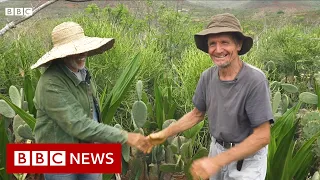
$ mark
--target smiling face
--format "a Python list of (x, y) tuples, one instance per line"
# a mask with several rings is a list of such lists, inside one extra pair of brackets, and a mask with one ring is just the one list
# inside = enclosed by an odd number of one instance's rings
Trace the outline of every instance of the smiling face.
[(77, 72), (85, 67), (85, 63), (87, 55), (87, 53), (81, 53), (83, 54), (78, 54), (69, 56), (66, 58), (65, 58), (64, 62), (68, 67), (68, 68), (74, 72)]
[(238, 53), (241, 49), (241, 45), (242, 43), (238, 40), (236, 40), (236, 37), (231, 35), (230, 33), (220, 33), (218, 34), (212, 34), (208, 36), (208, 53), (213, 61), (215, 65), (216, 65), (220, 68), (226, 68), (228, 67), (238, 59), (239, 59)]

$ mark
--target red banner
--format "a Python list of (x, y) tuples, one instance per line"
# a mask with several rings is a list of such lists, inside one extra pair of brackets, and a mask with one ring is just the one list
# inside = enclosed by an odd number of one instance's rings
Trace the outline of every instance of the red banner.
[(121, 144), (7, 144), (7, 173), (121, 173)]

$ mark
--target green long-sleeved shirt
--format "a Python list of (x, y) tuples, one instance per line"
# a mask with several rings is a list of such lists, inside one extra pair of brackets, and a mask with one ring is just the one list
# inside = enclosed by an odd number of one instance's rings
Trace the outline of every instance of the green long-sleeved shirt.
[(93, 97), (92, 86), (85, 81), (81, 81), (71, 72), (67, 68), (61, 61), (56, 61), (45, 71), (39, 80), (36, 90), (34, 101), (37, 112), (37, 119), (34, 132), (35, 132), (35, 138), (37, 143), (69, 143), (92, 142), (126, 143), (128, 137), (127, 132), (118, 129), (95, 121), (93, 119)]

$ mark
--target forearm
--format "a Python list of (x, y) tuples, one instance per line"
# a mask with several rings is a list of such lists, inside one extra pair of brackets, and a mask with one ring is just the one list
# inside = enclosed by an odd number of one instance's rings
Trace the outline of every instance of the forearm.
[[(249, 136), (243, 141), (234, 147), (212, 158), (213, 159), (215, 163), (219, 163), (219, 166), (224, 166), (229, 164), (234, 161), (239, 161), (237, 160), (243, 159), (255, 153), (268, 144), (269, 144), (270, 138), (270, 133), (267, 129), (265, 133), (254, 133)], [(270, 127), (269, 123), (268, 122), (262, 126), (265, 126), (265, 129)]]
[(172, 136), (189, 129), (195, 125), (202, 120), (203, 120), (204, 116), (202, 113), (196, 110), (194, 110), (186, 114), (180, 119), (176, 122), (170, 125), (168, 128), (164, 129), (165, 133), (168, 137)]

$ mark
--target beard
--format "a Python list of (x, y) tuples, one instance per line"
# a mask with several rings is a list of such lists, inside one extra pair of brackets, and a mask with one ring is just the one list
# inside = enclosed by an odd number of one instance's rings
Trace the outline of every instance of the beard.
[[(71, 64), (72, 68), (76, 69), (81, 70), (85, 68), (85, 62), (87, 60), (74, 60), (76, 59), (70, 61), (70, 66)], [(83, 62), (80, 66), (77, 62), (78, 61), (84, 61), (84, 64)]]
[(217, 64), (218, 68), (223, 69), (228, 68), (231, 64), (231, 62), (229, 61), (225, 63), (220, 65), (218, 65)]

